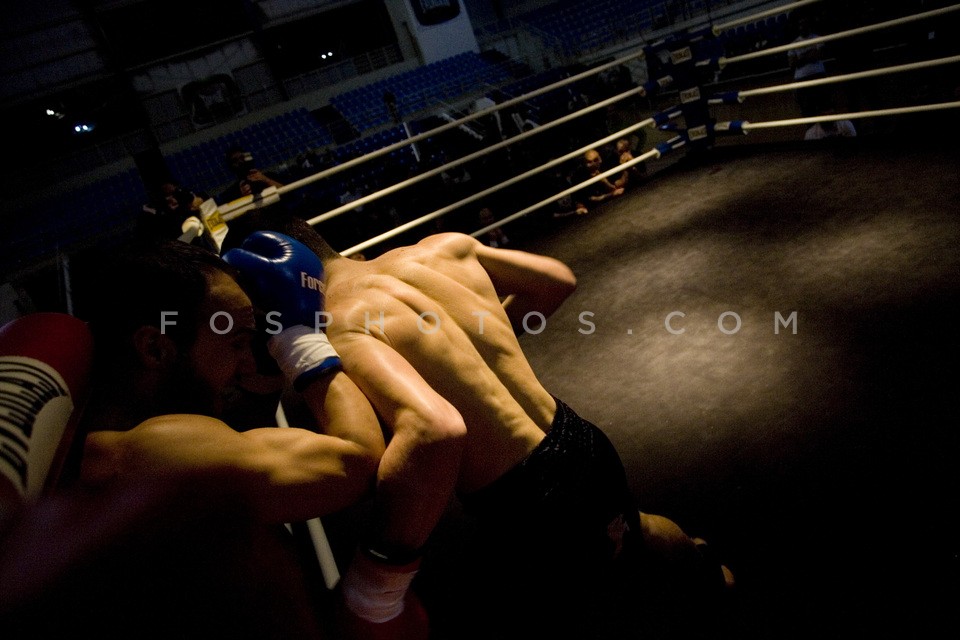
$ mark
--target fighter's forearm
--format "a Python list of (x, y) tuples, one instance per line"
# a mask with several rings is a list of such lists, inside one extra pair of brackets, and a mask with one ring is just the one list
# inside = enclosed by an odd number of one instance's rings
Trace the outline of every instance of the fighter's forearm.
[(415, 551), (423, 546), (448, 505), (456, 486), (466, 431), (462, 418), (453, 408), (441, 408), (432, 419), (425, 421), (419, 416), (406, 423), (401, 419), (381, 461), (377, 481), (377, 523), (370, 535), (373, 545), (380, 545), (383, 549)]
[(383, 453), (385, 446), (383, 435), (378, 418), (366, 397), (348, 376), (342, 372), (336, 372), (313, 382), (301, 393), (323, 433), (357, 444), (374, 457), (379, 458)]

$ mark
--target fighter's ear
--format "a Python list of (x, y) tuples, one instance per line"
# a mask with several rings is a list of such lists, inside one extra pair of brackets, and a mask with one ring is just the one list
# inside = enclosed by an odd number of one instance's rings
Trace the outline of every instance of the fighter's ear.
[(152, 369), (164, 366), (175, 359), (177, 352), (177, 346), (170, 337), (162, 332), (159, 328), (147, 325), (136, 330), (133, 335), (133, 345), (139, 361), (144, 367)]

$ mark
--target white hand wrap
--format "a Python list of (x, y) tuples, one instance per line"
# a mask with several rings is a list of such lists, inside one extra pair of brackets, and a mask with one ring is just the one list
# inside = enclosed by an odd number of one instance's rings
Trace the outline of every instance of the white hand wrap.
[(303, 325), (294, 325), (269, 338), (267, 345), (270, 355), (275, 359), (286, 378), (296, 389), (301, 390), (311, 381), (326, 373), (340, 369), (341, 362), (337, 353), (330, 343), (325, 333), (319, 332)]
[(362, 554), (356, 554), (342, 582), (343, 597), (349, 609), (358, 616), (372, 623), (383, 623), (398, 617), (404, 611), (404, 598), (419, 568), (419, 560), (407, 565), (397, 566), (378, 563)]

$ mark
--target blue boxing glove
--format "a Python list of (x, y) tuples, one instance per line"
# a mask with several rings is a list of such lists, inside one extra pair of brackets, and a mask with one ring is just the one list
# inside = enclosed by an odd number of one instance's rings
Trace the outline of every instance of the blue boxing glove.
[(322, 375), (338, 370), (341, 365), (340, 358), (321, 329), (324, 303), (323, 265), (315, 253), (297, 240), (276, 232), (258, 231), (246, 238), (239, 248), (232, 249), (223, 255), (223, 259), (238, 270), (256, 302), (266, 313), (269, 352), (294, 388), (300, 390)]

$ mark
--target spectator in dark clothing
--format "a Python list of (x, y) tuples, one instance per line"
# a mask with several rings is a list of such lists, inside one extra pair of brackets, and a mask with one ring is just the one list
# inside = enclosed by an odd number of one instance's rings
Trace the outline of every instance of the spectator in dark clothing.
[[(586, 186), (574, 195), (575, 208), (577, 215), (585, 215), (595, 206), (610, 199), (618, 197), (624, 193), (624, 187), (615, 185), (610, 179), (605, 178)], [(574, 173), (571, 181), (575, 185), (598, 176), (602, 171), (602, 158), (598, 150), (591, 149), (584, 154), (583, 163)]]
[[(140, 238), (165, 240), (184, 239), (189, 242), (201, 235), (203, 217), (200, 210), (201, 204), (210, 197), (202, 192), (192, 191), (172, 179), (161, 184), (153, 201), (143, 207), (138, 223), (137, 233)], [(195, 233), (188, 238), (183, 238), (188, 230), (184, 227), (190, 227)]]
[(227, 150), (225, 160), (237, 181), (223, 192), (219, 200), (222, 203), (230, 202), (247, 195), (258, 195), (268, 187), (283, 187), (283, 183), (273, 176), (258, 168), (254, 162), (253, 155), (242, 147), (236, 146)]

